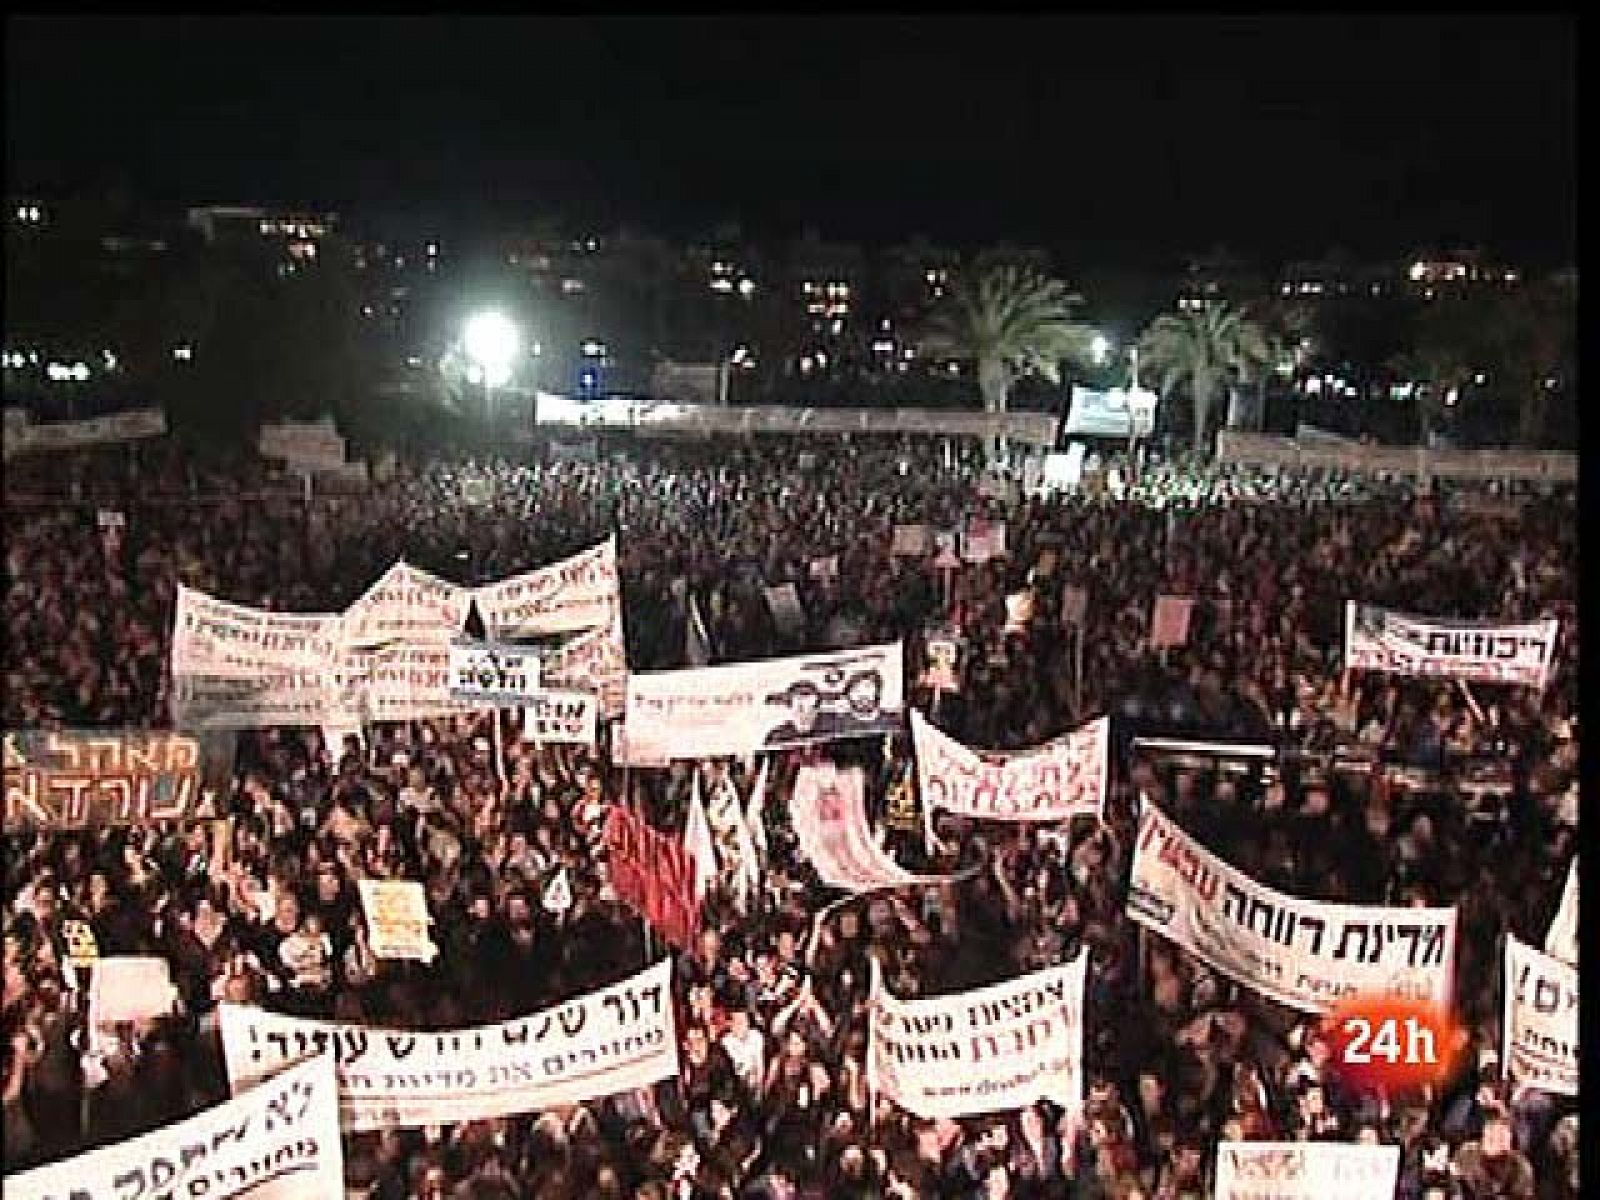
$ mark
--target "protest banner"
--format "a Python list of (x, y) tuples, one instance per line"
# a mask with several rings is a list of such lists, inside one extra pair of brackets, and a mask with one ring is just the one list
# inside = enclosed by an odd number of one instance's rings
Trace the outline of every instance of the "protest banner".
[(342, 643), (342, 614), (327, 613), (289, 613), (270, 611), (221, 601), (179, 583), (172, 635), (171, 666), (174, 675), (200, 675), (251, 680), (272, 671), (323, 671), (338, 657)]
[(1006, 754), (978, 754), (932, 725), (919, 711), (911, 711), (911, 724), (922, 804), (958, 815), (990, 820), (1056, 822), (1101, 813), (1109, 778), (1110, 719), (1103, 717), (1034, 749)]
[(1545, 953), (1576, 967), (1578, 960), (1578, 933), (1579, 899), (1578, 860), (1575, 855), (1569, 866), (1569, 870), (1558, 910), (1547, 932), (1544, 947)]
[(1505, 935), (1503, 997), (1503, 1069), (1508, 1077), (1526, 1087), (1558, 1095), (1579, 1096), (1579, 975), (1577, 967), (1536, 950), (1509, 933)]
[(815, 557), (810, 560), (808, 568), (808, 576), (813, 580), (824, 583), (839, 578), (839, 565), (838, 554), (825, 557)]
[(676, 1075), (678, 1066), (671, 993), (671, 960), (665, 960), (632, 977), (551, 1008), (500, 1024), (439, 1031), (401, 1030), (287, 1017), (258, 1008), (224, 1003), (219, 1007), (221, 1036), (230, 1083), (235, 1092), (300, 1057), (330, 1049), (337, 1059), (340, 1120), (348, 1132), (485, 1120), (584, 1102), (645, 1087)]
[(620, 605), (620, 585), (617, 564), (615, 536), (568, 559), (475, 589), (473, 594), (490, 638), (523, 638), (596, 629), (610, 622)]
[(1222, 860), (1182, 830), (1153, 805), (1146, 805), (1141, 816), (1125, 911), (1132, 920), (1173, 941), (1224, 974), (1276, 1002), (1303, 1012), (1322, 1013), (1351, 996), (1392, 996), (1449, 1006), (1457, 919), (1455, 908), (1365, 906), (1307, 901), (1269, 889)]
[(169, 1126), (27, 1172), (4, 1177), (7, 1200), (128, 1200), (133, 1197), (202, 1197), (213, 1200), (247, 1197), (251, 1200), (303, 1200), (308, 1197), (344, 1197), (343, 1157), (338, 1120), (337, 1083), (332, 1055), (321, 1055), (281, 1072), (250, 1091)]
[(792, 822), (802, 857), (811, 862), (824, 883), (858, 893), (884, 888), (947, 881), (948, 876), (922, 876), (906, 871), (879, 847), (868, 824), (865, 809), (865, 775), (859, 767), (839, 769), (828, 763), (801, 767), (796, 781), (791, 807)]
[(174, 725), (192, 731), (217, 731), (288, 727), (359, 726), (366, 718), (363, 699), (365, 680), (360, 670), (337, 666), (331, 669), (266, 670), (254, 677), (234, 677), (211, 675), (173, 675), (170, 707)]
[(24, 452), (35, 451), (67, 450), (96, 445), (126, 442), (166, 435), (167, 429), (164, 413), (161, 409), (138, 409), (86, 420), (39, 423), (30, 423), (25, 419), (7, 425), (4, 439), (0, 441), (5, 459)]
[(1187, 644), (1193, 601), (1192, 597), (1161, 594), (1156, 597), (1151, 618), (1149, 645), (1152, 650), (1169, 647), (1181, 647)]
[(429, 934), (430, 918), (423, 884), (414, 880), (383, 880), (363, 879), (358, 881), (358, 889), (368, 929), (371, 952), (378, 959), (400, 959), (431, 962), (439, 953)]
[(230, 793), (236, 738), (220, 733), (61, 730), (57, 731), (9, 731), (4, 734), (4, 828), (68, 829), (186, 819), (212, 812)]
[(346, 646), (372, 646), (394, 641), (447, 641), (460, 636), (472, 602), (471, 590), (441, 579), (400, 560), (344, 611), (341, 633)]
[(925, 656), (926, 664), (921, 683), (938, 691), (956, 693), (960, 692), (960, 678), (959, 665), (961, 642), (959, 636), (947, 629), (929, 633), (925, 642)]
[(449, 694), (453, 699), (474, 703), (482, 707), (514, 707), (523, 705), (540, 690), (541, 655), (535, 648), (503, 643), (456, 640), (449, 647)]
[(621, 716), (626, 704), (628, 671), (620, 607), (606, 625), (571, 638), (545, 654), (542, 671), (544, 684), (597, 694), (603, 714), (609, 719)]
[(173, 1013), (178, 995), (172, 983), (168, 961), (164, 958), (145, 956), (110, 956), (97, 959), (92, 974), (89, 995), (88, 1019), (91, 1026), (102, 1028), (125, 1022), (147, 1021)]
[(62, 923), (62, 934), (65, 944), (67, 965), (82, 968), (92, 967), (99, 957), (98, 943), (91, 925), (85, 921), (65, 918)]
[(788, 636), (797, 637), (803, 634), (805, 626), (805, 614), (796, 586), (792, 581), (775, 587), (765, 587), (763, 591), (767, 605), (777, 628)]
[(1222, 1142), (1218, 1149), (1215, 1200), (1394, 1200), (1400, 1163), (1400, 1146), (1329, 1142)]
[(611, 882), (619, 898), (641, 916), (664, 940), (681, 950), (689, 950), (699, 926), (700, 909), (695, 886), (696, 865), (681, 840), (655, 831), (642, 817), (618, 805), (607, 810), (605, 840)]
[(898, 524), (893, 527), (891, 550), (892, 555), (898, 557), (925, 557), (930, 553), (932, 541), (932, 532), (928, 524)]
[(481, 701), (457, 699), (451, 692), (453, 646), (447, 642), (399, 641), (368, 651), (349, 650), (346, 655), (356, 687), (354, 698), (364, 721), (404, 721), (472, 711), (486, 707)]
[(893, 643), (837, 652), (701, 668), (629, 675), (627, 686), (627, 762), (633, 766), (674, 759), (750, 754), (757, 751), (893, 732), (899, 726), (904, 709), (902, 646)]
[(325, 417), (315, 421), (285, 420), (260, 426), (256, 448), (262, 457), (280, 459), (291, 468), (309, 470), (338, 469), (346, 460), (347, 440), (340, 435), (333, 418)]
[(1464, 681), (1524, 685), (1541, 689), (1548, 683), (1559, 633), (1559, 620), (1552, 619), (1522, 624), (1499, 624), (1418, 617), (1348, 600), (1345, 611), (1345, 670), (1375, 670), (1419, 677), (1451, 678)]
[(1030, 588), (1006, 595), (1004, 600), (1006, 617), (1003, 633), (1008, 636), (1016, 636), (1025, 635), (1034, 618), (1035, 606), (1035, 592)]
[(1063, 589), (1061, 608), (1061, 622), (1064, 628), (1081, 628), (1086, 618), (1088, 597), (1086, 589), (1078, 585), (1066, 584)]
[(594, 746), (596, 740), (599, 704), (596, 696), (578, 692), (541, 690), (528, 697), (521, 708), (522, 723), (521, 736), (525, 742)]
[(1071, 1113), (1083, 1108), (1084, 997), (1088, 952), (1081, 952), (1073, 962), (965, 993), (903, 1001), (886, 988), (874, 959), (869, 1021), (868, 1078), (875, 1092), (924, 1119), (949, 1119), (1022, 1109), (1045, 1097)]

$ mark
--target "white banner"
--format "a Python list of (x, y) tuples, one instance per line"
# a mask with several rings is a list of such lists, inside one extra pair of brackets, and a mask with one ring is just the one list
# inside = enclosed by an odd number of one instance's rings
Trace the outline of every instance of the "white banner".
[(1574, 966), (1578, 965), (1578, 935), (1579, 899), (1578, 857), (1574, 856), (1570, 865), (1559, 908), (1547, 932), (1544, 947), (1545, 953)]
[(533, 1015), (495, 1025), (434, 1032), (397, 1030), (286, 1017), (249, 1006), (220, 1005), (220, 1025), (229, 1079), (235, 1091), (288, 1063), (327, 1048), (337, 1056), (341, 1122), (351, 1132), (491, 1119), (579, 1103), (648, 1086), (678, 1074), (669, 958), (626, 980)]
[(1222, 1142), (1218, 1149), (1215, 1200), (1394, 1200), (1401, 1154), (1399, 1146), (1330, 1142)]
[(1006, 523), (1002, 521), (993, 521), (983, 518), (970, 518), (962, 537), (961, 557), (966, 563), (983, 564), (995, 558), (1006, 557)]
[(622, 716), (626, 705), (628, 673), (623, 629), (619, 607), (607, 625), (569, 639), (545, 655), (542, 673), (544, 683), (597, 694), (606, 718)]
[(1506, 934), (1504, 954), (1503, 1070), (1510, 1078), (1527, 1087), (1555, 1094), (1574, 1096), (1579, 1095), (1579, 974), (1577, 968), (1541, 952)]
[(596, 740), (599, 704), (596, 696), (579, 692), (541, 691), (529, 696), (522, 708), (522, 739), (528, 742), (570, 744), (593, 746)]
[(439, 642), (458, 637), (467, 618), (472, 598), (471, 590), (445, 581), (399, 560), (344, 612), (343, 636), (348, 646), (371, 646), (399, 640)]
[(8, 424), (4, 438), (0, 440), (6, 459), (17, 453), (35, 450), (65, 450), (94, 445), (124, 442), (165, 435), (167, 428), (163, 411), (158, 409), (140, 409), (79, 421)]
[(424, 886), (415, 880), (381, 880), (363, 879), (358, 881), (358, 889), (369, 932), (369, 943), (373, 956), (378, 959), (402, 959), (431, 962), (439, 953), (429, 934), (430, 919)]
[(175, 1124), (29, 1172), (5, 1176), (4, 1189), (8, 1200), (128, 1200), (132, 1197), (203, 1197), (213, 1200), (247, 1197), (251, 1200), (303, 1200), (308, 1197), (340, 1197), (345, 1195), (336, 1080), (332, 1056), (322, 1055), (282, 1072), (246, 1093)]
[(345, 462), (347, 449), (346, 439), (339, 434), (332, 417), (313, 422), (288, 420), (261, 426), (258, 437), (258, 452), (262, 457), (283, 459), (288, 466), (316, 471), (341, 468)]
[(865, 776), (860, 768), (837, 769), (830, 764), (803, 766), (798, 773), (791, 805), (791, 817), (801, 856), (812, 863), (824, 883), (858, 893), (889, 887), (946, 882), (947, 876), (921, 876), (905, 870), (876, 843), (865, 814)]
[(1007, 755), (980, 755), (936, 728), (914, 709), (911, 721), (922, 804), (964, 816), (993, 820), (1054, 822), (1101, 813), (1109, 777), (1110, 720), (1105, 716), (1039, 747)]
[(926, 524), (898, 524), (893, 527), (891, 550), (892, 556), (923, 558), (931, 552), (932, 540), (932, 529)]
[(1450, 1004), (1456, 928), (1456, 909), (1346, 905), (1302, 900), (1259, 884), (1206, 849), (1150, 804), (1143, 811), (1130, 879), (1127, 913), (1131, 919), (1170, 939), (1217, 970), (1278, 1003), (1301, 1011), (1321, 1013), (1350, 996), (1391, 996)]
[(1022, 1109), (1046, 1097), (1072, 1113), (1083, 1104), (1083, 1022), (1087, 951), (1070, 963), (966, 993), (907, 1001), (895, 997), (883, 983), (876, 961), (870, 1006), (868, 1072), (874, 1090), (922, 1119), (946, 1119)]
[(88, 1022), (94, 1027), (106, 1027), (125, 1022), (146, 1021), (165, 1016), (176, 1010), (178, 996), (171, 980), (169, 964), (165, 958), (145, 956), (109, 956), (96, 960), (90, 985)]
[(338, 670), (271, 671), (252, 678), (234, 678), (212, 675), (175, 675), (172, 682), (171, 710), (174, 727), (193, 731), (258, 729), (272, 727), (359, 726), (363, 720), (362, 680)]
[(614, 536), (592, 548), (557, 563), (478, 588), (474, 595), (490, 638), (529, 637), (599, 628), (609, 622), (621, 603), (615, 540)]
[(523, 705), (540, 690), (541, 656), (536, 648), (502, 643), (458, 641), (450, 645), (449, 690), (453, 699), (476, 703), (484, 707), (513, 707)]
[(249, 680), (274, 671), (320, 671), (336, 658), (340, 646), (342, 617), (332, 613), (311, 614), (276, 612), (223, 602), (179, 583), (172, 636), (171, 663), (173, 674), (197, 674)]
[(446, 714), (468, 712), (485, 706), (480, 702), (455, 699), (451, 693), (452, 646), (448, 643), (400, 642), (369, 653), (351, 652), (348, 657), (356, 664), (349, 669), (363, 681), (359, 694), (360, 710), (365, 721), (396, 721), (422, 719)]
[(1417, 617), (1347, 600), (1345, 636), (1345, 669), (1385, 671), (1421, 677), (1443, 677), (1466, 681), (1525, 685), (1543, 689), (1552, 669), (1559, 628), (1555, 619), (1523, 624), (1493, 624)]
[(1514, 452), (1503, 450), (1436, 450), (1425, 447), (1364, 444), (1330, 446), (1316, 441), (1301, 442), (1287, 437), (1224, 430), (1218, 434), (1215, 460), (1219, 465), (1234, 464), (1270, 467), (1280, 469), (1339, 469), (1366, 474), (1385, 473), (1447, 479), (1493, 479), (1556, 483), (1576, 482), (1578, 457), (1570, 453)]
[(629, 675), (627, 693), (627, 763), (638, 766), (672, 759), (751, 754), (758, 751), (892, 732), (899, 727), (904, 710), (902, 646), (896, 643), (828, 653), (693, 669)]

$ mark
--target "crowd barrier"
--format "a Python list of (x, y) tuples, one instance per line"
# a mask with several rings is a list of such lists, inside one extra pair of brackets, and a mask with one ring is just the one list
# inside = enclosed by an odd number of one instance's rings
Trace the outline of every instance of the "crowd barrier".
[(1227, 431), (1218, 435), (1216, 460), (1219, 464), (1278, 468), (1282, 470), (1337, 470), (1358, 474), (1486, 481), (1493, 480), (1574, 484), (1577, 478), (1577, 456), (1568, 453), (1501, 450), (1436, 450), (1425, 447), (1330, 442), (1319, 439), (1299, 440), (1281, 436)]

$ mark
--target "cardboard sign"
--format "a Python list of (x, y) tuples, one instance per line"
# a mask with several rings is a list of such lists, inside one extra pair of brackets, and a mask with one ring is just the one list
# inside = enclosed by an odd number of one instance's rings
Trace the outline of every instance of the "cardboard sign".
[(429, 936), (430, 919), (423, 884), (412, 880), (364, 880), (358, 881), (358, 888), (369, 929), (369, 944), (375, 958), (382, 959), (403, 959), (431, 962), (439, 952)]

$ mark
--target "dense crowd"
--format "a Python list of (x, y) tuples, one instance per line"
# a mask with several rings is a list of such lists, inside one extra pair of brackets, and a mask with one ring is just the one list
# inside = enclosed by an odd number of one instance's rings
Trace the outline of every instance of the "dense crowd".
[[(905, 638), (911, 701), (967, 745), (1004, 750), (1034, 745), (1103, 712), (1115, 717), (1117, 762), (1104, 819), (1053, 829), (940, 819), (931, 855), (919, 831), (887, 830), (889, 843), (912, 869), (972, 868), (956, 882), (839, 900), (800, 860), (784, 814), (796, 770), (814, 750), (777, 753), (765, 802), (772, 861), (749, 911), (714, 895), (696, 945), (678, 961), (682, 1078), (642, 1092), (511, 1119), (346, 1136), (350, 1194), (377, 1197), (1094, 1197), (1161, 1200), (1207, 1197), (1219, 1139), (1376, 1141), (1401, 1145), (1403, 1200), (1576, 1197), (1577, 1104), (1501, 1081), (1499, 936), (1542, 943), (1576, 847), (1576, 506), (1570, 494), (1503, 497), (1505, 513), (1459, 509), (1449, 489), (1150, 465), (1136, 478), (1053, 499), (979, 486), (974, 458), (947, 459), (937, 442), (651, 445), (591, 462), (401, 464), (361, 495), (305, 497), (266, 479), (198, 469), (162, 450), (86, 458), (57, 474), (58, 497), (6, 503), (7, 728), (161, 726), (167, 703), (166, 651), (177, 581), (240, 604), (323, 612), (347, 605), (398, 557), (466, 585), (544, 565), (617, 532), (631, 669), (685, 666), (687, 596), (697, 600), (717, 662)], [(610, 888), (598, 834), (604, 804), (629, 796), (665, 831), (682, 829), (692, 766), (622, 773), (600, 749), (527, 746), (484, 715), (377, 727), (334, 747), (317, 730), (266, 730), (241, 736), (228, 840), (218, 846), (206, 827), (6, 833), (4, 1127), (7, 1170), (53, 1160), (166, 1124), (227, 1097), (214, 1011), (223, 999), (377, 1025), (442, 1029), (516, 1016), (616, 981), (664, 952)], [(1153, 802), (1231, 863), (1272, 887), (1317, 901), (1460, 906), (1457, 1007), (1473, 1038), (1465, 1070), (1450, 1087), (1401, 1095), (1351, 1092), (1329, 1076), (1329, 1048), (1305, 1017), (1270, 1004), (1133, 924), (1123, 914), (1137, 805)], [(1076, 1114), (1045, 1103), (1008, 1115), (932, 1123), (870, 1100), (864, 1066), (870, 959), (902, 998), (968, 989), (1088, 954), (1087, 1104)], [(1559, 671), (1543, 692), (1341, 671), (1345, 599), (1462, 618), (1562, 619)], [(103, 954), (161, 954), (171, 965), (182, 1014), (91, 1042), (82, 1035), (82, 979), (65, 966), (64, 919), (88, 922)], [(354, 883), (363, 877), (423, 880), (441, 954), (430, 966), (374, 960)], [(1007, 557), (943, 575), (927, 560), (890, 554), (896, 522), (955, 529), (970, 512), (1006, 520)], [(906, 736), (819, 751), (871, 769), (875, 820), (909, 774)], [(1274, 745), (1266, 767), (1148, 752), (1134, 739), (1150, 733)], [(927, 630), (949, 623), (961, 633), (960, 691), (935, 696), (916, 682)], [(1151, 653), (1145, 627), (1158, 592), (1196, 598), (1187, 646)], [(807, 619), (801, 635), (779, 631), (761, 588), (795, 582)], [(1087, 590), (1080, 670), (1059, 609), (1066, 584)], [(1007, 630), (1006, 596), (1032, 589), (1032, 622)], [(749, 793), (753, 763), (704, 763)], [(570, 906), (546, 903), (557, 874), (570, 883)], [(125, 514), (114, 534), (98, 527), (102, 508)], [(810, 566), (837, 555), (837, 575)]]

